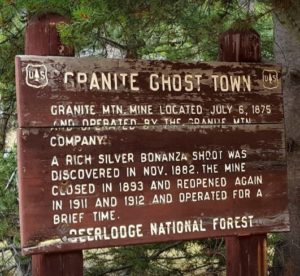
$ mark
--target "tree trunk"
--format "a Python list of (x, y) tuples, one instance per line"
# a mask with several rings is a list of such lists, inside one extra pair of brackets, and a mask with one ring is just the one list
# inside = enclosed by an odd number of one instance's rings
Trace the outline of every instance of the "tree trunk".
[(288, 178), (290, 219), (291, 225), (291, 232), (286, 234), (282, 234), (283, 242), (278, 244), (281, 249), (281, 254), (277, 254), (276, 262), (272, 275), (300, 275), (300, 21), (299, 17), (300, 9), (300, 1), (294, 1), (295, 4), (288, 10), (274, 15), (275, 39), (274, 43), (275, 57), (277, 63), (281, 63), (283, 67), (283, 88), (287, 144)]

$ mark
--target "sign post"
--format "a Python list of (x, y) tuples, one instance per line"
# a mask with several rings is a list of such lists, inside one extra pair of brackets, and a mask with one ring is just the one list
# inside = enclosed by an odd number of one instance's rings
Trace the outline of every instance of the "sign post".
[[(25, 39), (25, 54), (30, 55), (39, 55), (43, 56), (47, 55), (56, 56), (74, 56), (74, 49), (67, 47), (60, 42), (59, 35), (56, 28), (57, 23), (66, 22), (66, 18), (59, 15), (50, 13), (38, 16), (30, 20), (26, 28)], [(45, 276), (56, 275), (61, 276), (66, 275), (79, 276), (83, 275), (83, 260), (82, 251), (72, 251), (74, 252), (69, 252), (46, 254), (42, 254), (32, 255), (32, 276)], [(34, 102), (34, 98), (30, 99)]]
[[(252, 275), (263, 276), (267, 276), (267, 251), (266, 234), (262, 234), (258, 235), (242, 236), (226, 237), (226, 269), (227, 275), (252, 276)], [(229, 30), (222, 35), (220, 39), (219, 58), (220, 61), (229, 62), (260, 62), (261, 60), (260, 38), (258, 33), (253, 30), (246, 30), (242, 31), (238, 30)]]

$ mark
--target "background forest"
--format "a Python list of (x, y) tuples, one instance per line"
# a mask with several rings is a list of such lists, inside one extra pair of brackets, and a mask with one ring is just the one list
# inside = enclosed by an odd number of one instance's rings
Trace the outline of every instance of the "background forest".
[[(0, 275), (31, 275), (30, 258), (22, 257), (20, 253), (16, 156), (16, 109), (14, 67), (14, 59), (15, 55), (24, 53), (24, 29), (29, 19), (35, 15), (50, 12), (58, 13), (71, 19), (70, 24), (59, 24), (59, 32), (64, 43), (74, 46), (78, 57), (90, 55), (102, 57), (210, 61), (218, 59), (218, 40), (221, 33), (230, 28), (238, 29), (255, 28), (261, 36), (263, 62), (277, 62), (283, 65), (284, 81), (284, 96), (287, 138), (289, 188), (291, 223), (291, 232), (287, 234), (269, 234), (269, 258), (268, 263), (270, 275), (300, 275), (300, 206), (299, 202), (300, 154), (300, 98), (298, 91), (300, 87), (300, 0), (294, 0), (154, 0), (100, 0), (96, 1), (78, 0), (0, 0), (0, 254)], [(225, 247), (223, 239), (208, 239), (195, 241), (95, 250), (85, 251), (85, 275), (225, 275)]]

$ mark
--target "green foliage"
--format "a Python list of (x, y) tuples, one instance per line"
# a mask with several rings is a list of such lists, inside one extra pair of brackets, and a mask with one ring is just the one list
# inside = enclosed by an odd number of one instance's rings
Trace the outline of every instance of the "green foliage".
[(15, 149), (13, 151), (1, 154), (0, 159), (0, 222), (1, 220), (0, 229), (0, 240), (7, 239), (5, 238), (10, 237), (18, 242), (18, 232), (19, 232), (17, 227), (18, 223), (17, 198), (16, 175), (16, 162)]
[(224, 270), (225, 257), (224, 256), (224, 240), (210, 239), (196, 241), (167, 243), (159, 244), (154, 244), (139, 246), (130, 246), (107, 249), (87, 251), (85, 255), (86, 262), (85, 275), (154, 275), (208, 275), (209, 272), (212, 275), (220, 275)]
[(0, 250), (1, 254), (0, 263), (0, 274), (7, 275), (4, 273), (11, 273), (19, 271), (24, 273), (21, 275), (29, 275), (25, 272), (29, 269), (29, 259), (21, 256), (19, 233), (19, 227), (18, 204), (17, 200), (18, 198), (17, 192), (16, 171), (16, 153), (14, 148), (10, 152), (2, 152), (0, 156), (0, 228)]
[(14, 6), (17, 12), (22, 12), (27, 16), (25, 17), (29, 18), (38, 14), (47, 13), (58, 13), (62, 15), (69, 16), (71, 10), (73, 6), (73, 2), (79, 2), (77, 1), (70, 1), (72, 0), (65, 1), (49, 0), (45, 1), (41, 0), (19, 0), (15, 1), (11, 0), (13, 1), (3, 1), (5, 2), (9, 5), (10, 5)]
[[(118, 48), (126, 53), (128, 57), (180, 60), (180, 59), (203, 60), (217, 60), (218, 40), (220, 34), (230, 27), (239, 28), (262, 27), (267, 28), (272, 26), (270, 9), (262, 4), (257, 5), (255, 9), (251, 11), (245, 10), (238, 6), (238, 1), (163, 1), (138, 1), (128, 1), (122, 5), (117, 1), (107, 1), (103, 0), (99, 2), (91, 1), (84, 1), (75, 7), (71, 14), (72, 24), (64, 24), (59, 27), (60, 32), (66, 44), (75, 45), (78, 51), (85, 48), (93, 49), (102, 48), (101, 54), (106, 55), (105, 47), (109, 45)], [(264, 53), (269, 58), (272, 47), (265, 42), (264, 47)], [(268, 41), (272, 43), (272, 37), (267, 37)]]
[(21, 21), (21, 13), (17, 13), (15, 6), (12, 5), (5, 1), (1, 1), (0, 4), (0, 121), (0, 151), (4, 149), (6, 138), (6, 134), (10, 127), (14, 124), (15, 106), (15, 95), (14, 72), (14, 58), (16, 54), (22, 52), (23, 46), (22, 32), (24, 27)]

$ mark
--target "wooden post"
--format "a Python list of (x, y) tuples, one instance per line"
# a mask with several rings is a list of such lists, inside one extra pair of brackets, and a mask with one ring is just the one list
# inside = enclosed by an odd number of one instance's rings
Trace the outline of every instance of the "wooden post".
[[(56, 27), (56, 24), (63, 22), (67, 22), (67, 19), (57, 14), (50, 13), (38, 16), (31, 19), (27, 26), (25, 36), (25, 55), (58, 56), (74, 56), (74, 49), (66, 46), (61, 43)], [(32, 275), (35, 276), (79, 276), (83, 275), (83, 260), (82, 251), (75, 251), (73, 252), (33, 255), (32, 258)]]
[(56, 25), (63, 22), (69, 22), (66, 18), (57, 14), (49, 13), (32, 18), (29, 22), (26, 28), (25, 37), (25, 54), (28, 55), (53, 56), (74, 56), (74, 49), (66, 46), (61, 43), (58, 32), (57, 33)]
[[(228, 276), (267, 276), (267, 269), (266, 234), (262, 234), (260, 235), (255, 235), (238, 237), (230, 237), (226, 238), (226, 271)], [(249, 29), (251, 30), (230, 30), (224, 33), (220, 38), (219, 59), (220, 61), (233, 62), (261, 62), (260, 38), (259, 35), (256, 31)]]

